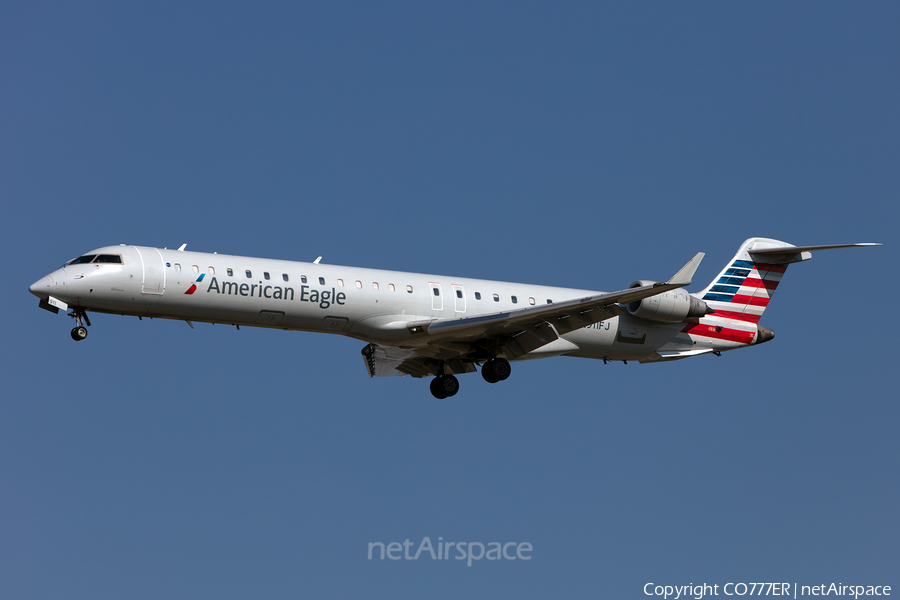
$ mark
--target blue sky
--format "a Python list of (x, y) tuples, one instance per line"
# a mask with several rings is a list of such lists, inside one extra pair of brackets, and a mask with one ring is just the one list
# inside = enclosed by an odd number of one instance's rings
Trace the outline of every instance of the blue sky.
[[(895, 311), (900, 144), (900, 9), (893, 3), (742, 4), (487, 3), (190, 4), (53, 3), (7, 6), (0, 21), (0, 180), (3, 250), (10, 264), (1, 306), (6, 317), (0, 430), (0, 596), (12, 598), (349, 598), (642, 597), (645, 582), (668, 584), (774, 581), (900, 586), (900, 502)], [(511, 379), (491, 387), (476, 374), (461, 377), (461, 393), (443, 402), (430, 397), (427, 380), (367, 378), (356, 339), (96, 315), (87, 341), (72, 343), (69, 320), (40, 310), (26, 287), (66, 260), (98, 246), (125, 243), (311, 261), (447, 274), (604, 290), (622, 289), (638, 278), (666, 279), (699, 250), (708, 253), (691, 290), (703, 288), (748, 236), (774, 237), (796, 244), (884, 241), (882, 248), (824, 252), (789, 270), (762, 322), (777, 334), (766, 346), (669, 364), (645, 365), (554, 359), (515, 365)], [(367, 561), (367, 543), (423, 539), (532, 543), (531, 561)]]

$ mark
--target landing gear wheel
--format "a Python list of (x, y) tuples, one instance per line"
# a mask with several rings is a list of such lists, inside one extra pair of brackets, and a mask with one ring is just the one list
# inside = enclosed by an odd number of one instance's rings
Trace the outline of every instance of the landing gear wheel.
[(430, 385), (430, 390), (433, 396), (438, 399), (443, 399), (447, 397), (443, 392), (440, 385), (440, 377), (435, 377), (432, 381)]
[(508, 361), (502, 358), (494, 358), (485, 363), (482, 367), (482, 377), (489, 383), (495, 383), (507, 379), (511, 373), (511, 367)]
[(90, 326), (91, 324), (85, 311), (81, 309), (73, 309), (73, 312), (68, 315), (76, 320), (76, 327), (72, 329), (71, 334), (72, 339), (76, 341), (80, 341), (86, 338), (88, 333), (85, 325)]
[(433, 379), (430, 385), (430, 390), (433, 396), (438, 399), (444, 399), (455, 395), (459, 389), (459, 383), (456, 377), (452, 375), (439, 375)]

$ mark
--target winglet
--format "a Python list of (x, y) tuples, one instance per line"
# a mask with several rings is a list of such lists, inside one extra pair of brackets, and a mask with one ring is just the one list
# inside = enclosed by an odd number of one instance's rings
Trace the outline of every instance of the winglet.
[(692, 282), (692, 278), (705, 255), (703, 252), (699, 252), (680, 270), (666, 283), (671, 285), (686, 286), (690, 285)]

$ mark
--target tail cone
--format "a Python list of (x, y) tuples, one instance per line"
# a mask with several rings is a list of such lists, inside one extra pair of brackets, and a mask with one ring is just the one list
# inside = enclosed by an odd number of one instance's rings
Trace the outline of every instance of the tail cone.
[(770, 329), (766, 327), (757, 324), (758, 333), (757, 334), (756, 339), (752, 344), (760, 344), (772, 340), (775, 336), (774, 332)]

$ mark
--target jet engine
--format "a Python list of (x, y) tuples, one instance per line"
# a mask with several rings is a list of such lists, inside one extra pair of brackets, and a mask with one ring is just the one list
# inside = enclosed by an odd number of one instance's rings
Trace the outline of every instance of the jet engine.
[[(627, 304), (627, 309), (630, 314), (637, 317), (650, 320), (674, 323), (683, 321), (689, 318), (697, 318), (713, 312), (705, 302), (692, 296), (684, 290), (679, 288)], [(630, 288), (652, 285), (653, 281), (640, 280), (633, 283)]]

